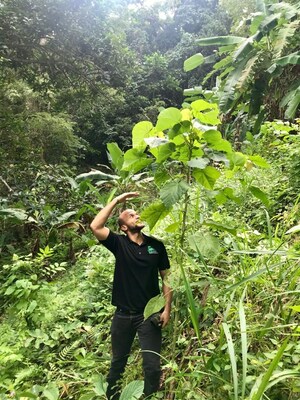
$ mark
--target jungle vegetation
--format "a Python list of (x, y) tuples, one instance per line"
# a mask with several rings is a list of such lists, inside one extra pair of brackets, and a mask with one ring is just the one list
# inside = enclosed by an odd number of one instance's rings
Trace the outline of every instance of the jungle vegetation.
[[(300, 400), (300, 297), (300, 68), (299, 1), (255, 0), (168, 0), (152, 4), (139, 0), (0, 0), (0, 144), (0, 399), (87, 400), (105, 399), (106, 377), (110, 362), (110, 322), (115, 308), (110, 304), (114, 260), (112, 255), (97, 243), (88, 227), (96, 212), (115, 196), (125, 191), (138, 191), (141, 195), (128, 204), (138, 210), (146, 224), (146, 232), (164, 241), (173, 266), (167, 279), (174, 292), (171, 323), (163, 330), (162, 375), (161, 389), (152, 399), (233, 400)], [(125, 373), (121, 400), (141, 399), (143, 384), (139, 348), (136, 343)], [(147, 315), (161, 307), (161, 298), (156, 298), (147, 306)], [(117, 209), (108, 224), (116, 230)]]

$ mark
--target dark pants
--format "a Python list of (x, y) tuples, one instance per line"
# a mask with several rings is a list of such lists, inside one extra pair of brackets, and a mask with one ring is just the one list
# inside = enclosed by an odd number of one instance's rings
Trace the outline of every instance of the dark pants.
[(160, 375), (160, 355), (162, 336), (161, 329), (153, 325), (148, 318), (145, 322), (142, 314), (130, 315), (125, 314), (120, 311), (116, 311), (112, 322), (111, 331), (112, 351), (113, 355), (110, 369), (107, 380), (108, 384), (107, 393), (108, 400), (118, 400), (120, 396), (120, 388), (119, 381), (125, 369), (134, 338), (137, 332), (142, 353), (144, 377), (144, 395), (148, 396), (157, 391), (159, 387)]

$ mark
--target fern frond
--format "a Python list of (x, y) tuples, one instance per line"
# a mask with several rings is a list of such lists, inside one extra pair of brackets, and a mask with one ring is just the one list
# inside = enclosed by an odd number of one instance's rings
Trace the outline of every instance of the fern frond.
[(88, 333), (88, 339), (91, 341), (93, 341), (101, 336), (101, 332), (99, 328), (95, 327), (92, 327)]
[(72, 357), (74, 352), (73, 350), (78, 347), (77, 346), (81, 342), (78, 340), (76, 341), (70, 345), (65, 346), (60, 352), (59, 355), (60, 359), (64, 360), (65, 361), (70, 360)]
[(278, 33), (277, 38), (274, 44), (274, 60), (281, 57), (285, 48), (289, 43), (290, 39), (294, 37), (296, 31), (300, 25), (300, 20), (295, 20), (288, 24), (286, 24), (280, 29)]

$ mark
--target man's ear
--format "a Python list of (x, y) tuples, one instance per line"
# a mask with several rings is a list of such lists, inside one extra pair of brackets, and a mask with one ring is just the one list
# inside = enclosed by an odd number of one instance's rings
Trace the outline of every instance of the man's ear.
[(127, 226), (123, 224), (123, 225), (120, 226), (120, 230), (124, 232), (126, 232), (128, 228)]

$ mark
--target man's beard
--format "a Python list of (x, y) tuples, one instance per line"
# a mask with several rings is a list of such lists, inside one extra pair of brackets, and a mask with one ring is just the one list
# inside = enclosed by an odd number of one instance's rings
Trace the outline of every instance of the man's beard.
[(133, 227), (129, 227), (131, 228), (128, 227), (128, 231), (129, 229), (130, 233), (138, 233), (142, 231), (142, 230), (145, 226), (144, 224), (140, 224)]

